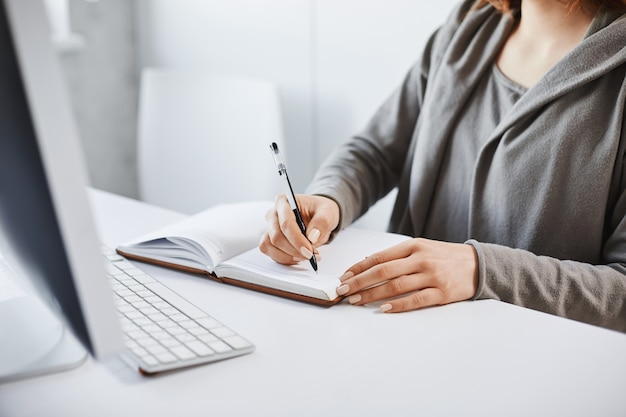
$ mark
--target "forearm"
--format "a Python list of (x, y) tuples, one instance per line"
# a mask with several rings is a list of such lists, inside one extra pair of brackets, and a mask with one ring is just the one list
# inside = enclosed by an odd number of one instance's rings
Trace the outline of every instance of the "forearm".
[(480, 243), (472, 240), (467, 243), (474, 245), (478, 254), (479, 270), (478, 289), (474, 299), (495, 299), (584, 322), (620, 331), (626, 331), (626, 266), (622, 264), (596, 265), (572, 261), (562, 261), (554, 258), (539, 256), (527, 251), (491, 244)]
[(307, 189), (307, 193), (326, 196), (336, 201), (341, 211), (341, 220), (340, 229), (348, 226), (368, 208), (395, 186), (396, 174), (388, 166), (384, 160), (377, 159), (378, 150), (377, 145), (368, 139), (356, 137), (350, 141), (338, 147), (320, 168), (315, 177)]
[(341, 228), (349, 225), (379, 199), (383, 197), (396, 186), (409, 153), (411, 142), (419, 115), (427, 78), (428, 61), (423, 59), (410, 70), (401, 86), (382, 104), (363, 131), (338, 145), (318, 170), (312, 182), (307, 189), (307, 193), (325, 195), (337, 201), (341, 208), (342, 216)]

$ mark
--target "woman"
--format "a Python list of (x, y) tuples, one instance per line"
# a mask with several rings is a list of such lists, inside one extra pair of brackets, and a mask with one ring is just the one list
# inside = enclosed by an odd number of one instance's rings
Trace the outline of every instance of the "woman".
[(339, 146), (319, 170), (305, 195), (297, 196), (308, 231), (308, 240), (300, 232), (285, 199), (279, 196), (273, 211), (268, 214), (268, 229), (260, 244), (261, 250), (279, 263), (290, 264), (308, 259), (316, 247), (328, 241), (333, 233), (345, 227), (396, 186), (398, 194), (388, 229), (416, 238), (373, 255), (347, 269), (337, 290), (356, 306), (382, 300), (381, 311), (398, 312), (470, 299), (496, 299), (626, 332), (626, 120), (623, 113), (626, 94), (626, 0), (547, 0), (495, 1), (463, 1), (429, 41), (421, 57), (397, 91), (383, 104), (364, 131)]

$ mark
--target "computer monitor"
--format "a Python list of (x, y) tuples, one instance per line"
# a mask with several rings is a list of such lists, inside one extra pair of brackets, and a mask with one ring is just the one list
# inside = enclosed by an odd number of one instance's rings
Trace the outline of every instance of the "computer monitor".
[[(89, 352), (96, 358), (103, 358), (118, 352), (123, 345), (112, 292), (107, 279), (87, 195), (87, 178), (74, 120), (60, 65), (51, 42), (47, 15), (41, 0), (0, 0), (0, 249), (19, 276), (26, 277), (39, 296), (16, 297), (0, 302), (0, 381), (68, 368), (81, 363)], [(45, 300), (48, 308), (43, 308), (38, 300)], [(58, 321), (50, 312), (63, 319)]]

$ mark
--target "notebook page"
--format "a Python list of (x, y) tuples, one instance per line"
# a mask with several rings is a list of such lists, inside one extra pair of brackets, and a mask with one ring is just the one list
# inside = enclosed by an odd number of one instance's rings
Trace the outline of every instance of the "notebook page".
[(317, 274), (307, 260), (292, 266), (281, 265), (260, 252), (258, 248), (254, 248), (234, 258), (224, 262), (217, 270), (219, 275), (228, 277), (304, 295), (331, 300), (337, 297), (336, 289), (339, 284), (339, 277), (352, 265), (367, 256), (410, 238), (402, 235), (378, 232), (352, 228), (347, 228), (338, 234), (334, 241), (319, 248), (320, 256)]
[(177, 255), (181, 254), (180, 247), (188, 251), (195, 262), (199, 259), (205, 260), (206, 266), (214, 267), (223, 261), (252, 248), (257, 246), (262, 235), (266, 228), (265, 213), (275, 204), (270, 201), (258, 201), (241, 203), (218, 205), (146, 235), (120, 246), (123, 249), (127, 249), (137, 254), (141, 253), (149, 256), (151, 250), (155, 250), (162, 257), (167, 257), (168, 250)]

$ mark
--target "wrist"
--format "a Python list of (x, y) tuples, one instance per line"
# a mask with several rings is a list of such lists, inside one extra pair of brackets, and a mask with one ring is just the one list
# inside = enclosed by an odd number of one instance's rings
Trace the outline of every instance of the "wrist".
[(486, 297), (481, 296), (483, 292), (485, 284), (484, 254), (483, 253), (482, 248), (479, 242), (473, 239), (468, 240), (464, 243), (474, 248), (473, 249), (475, 257), (475, 265), (474, 286), (475, 290), (473, 296), (469, 299), (474, 300)]

